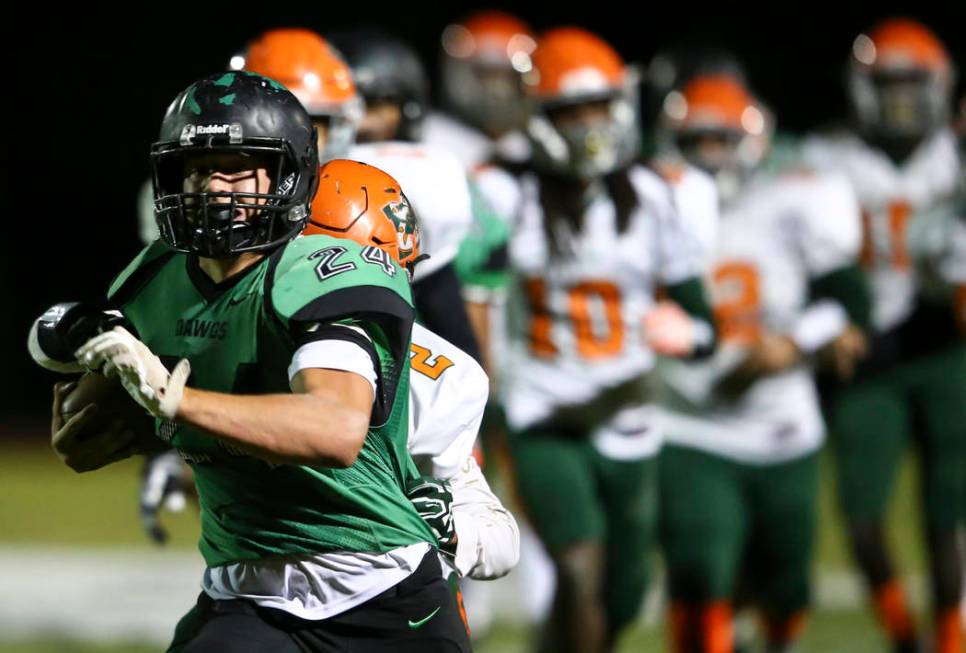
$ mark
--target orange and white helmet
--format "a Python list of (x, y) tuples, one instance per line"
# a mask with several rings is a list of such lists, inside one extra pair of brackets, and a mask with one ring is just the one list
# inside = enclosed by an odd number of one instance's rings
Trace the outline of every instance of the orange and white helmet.
[(935, 34), (922, 24), (908, 18), (893, 18), (883, 22), (854, 39), (848, 72), (848, 90), (853, 110), (860, 125), (866, 131), (889, 137), (923, 137), (949, 121), (951, 95), (955, 80), (955, 71), (945, 47)]
[(441, 79), (444, 104), (460, 118), (494, 137), (498, 137), (509, 131), (522, 128), (526, 113), (520, 85), (520, 76), (530, 71), (532, 64), (530, 58), (536, 46), (536, 38), (530, 27), (514, 16), (500, 11), (484, 11), (472, 15), (459, 22), (448, 25), (442, 33)]
[(320, 129), (320, 160), (324, 161), (346, 154), (355, 140), (356, 131), (364, 113), (364, 103), (354, 84), (349, 66), (336, 51), (319, 35), (308, 29), (271, 29), (249, 43), (244, 53), (231, 58), (230, 66), (234, 69), (244, 69), (270, 78), (283, 84), (300, 100), (312, 118), (326, 123), (325, 134)]
[(722, 198), (727, 199), (733, 196), (742, 183), (764, 158), (769, 148), (773, 127), (772, 115), (739, 78), (724, 74), (700, 74), (693, 77), (680, 88), (668, 94), (663, 104), (660, 125), (661, 137), (671, 142), (671, 147), (689, 163), (708, 172), (715, 178)]
[[(397, 181), (383, 170), (364, 163), (342, 159), (335, 159), (322, 165), (319, 172), (319, 188), (313, 200), (310, 220), (303, 231), (303, 235), (322, 234), (349, 239), (385, 253), (388, 257), (408, 270), (411, 276), (414, 265), (420, 258), (420, 246), (419, 231), (415, 214)], [(363, 255), (377, 263), (382, 255), (371, 251)]]
[[(541, 37), (532, 58), (533, 69), (523, 77), (531, 108), (527, 131), (533, 145), (533, 164), (548, 172), (583, 178), (603, 176), (630, 163), (638, 154), (640, 146), (640, 128), (638, 98), (638, 75), (611, 46), (594, 34), (578, 27), (563, 27), (550, 30)], [(553, 111), (599, 101), (606, 101), (608, 108), (606, 120), (560, 127), (553, 120)]]

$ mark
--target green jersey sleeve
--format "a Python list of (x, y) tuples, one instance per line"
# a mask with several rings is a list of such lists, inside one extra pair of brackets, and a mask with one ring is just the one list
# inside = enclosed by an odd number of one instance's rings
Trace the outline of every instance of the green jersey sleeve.
[(268, 270), (265, 295), (268, 312), (296, 339), (300, 331), (318, 324), (351, 322), (363, 328), (371, 339), (379, 360), (377, 395), (373, 413), (373, 424), (381, 424), (391, 413), (400, 376), (407, 360), (414, 312), (408, 278), (405, 270), (397, 264), (381, 249), (327, 236), (315, 235), (297, 239), (275, 254)]
[(458, 277), (464, 286), (472, 289), (492, 291), (505, 288), (508, 282), (509, 266), (507, 256), (507, 245), (509, 238), (509, 226), (503, 218), (499, 217), (475, 184), (470, 183), (470, 191), (472, 202), (473, 222), (467, 235), (461, 243), (454, 263)]

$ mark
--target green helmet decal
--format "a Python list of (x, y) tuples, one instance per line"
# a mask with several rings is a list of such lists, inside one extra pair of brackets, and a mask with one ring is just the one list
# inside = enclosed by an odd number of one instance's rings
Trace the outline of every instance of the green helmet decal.
[(401, 195), (400, 201), (388, 203), (382, 210), (393, 223), (396, 228), (400, 259), (404, 259), (412, 254), (418, 243), (415, 215), (405, 195)]
[(236, 74), (234, 73), (226, 73), (221, 77), (213, 82), (215, 86), (221, 86), (230, 87), (234, 81)]
[(202, 112), (201, 108), (195, 98), (196, 85), (192, 85), (188, 90), (185, 99), (185, 103), (191, 112), (199, 116)]

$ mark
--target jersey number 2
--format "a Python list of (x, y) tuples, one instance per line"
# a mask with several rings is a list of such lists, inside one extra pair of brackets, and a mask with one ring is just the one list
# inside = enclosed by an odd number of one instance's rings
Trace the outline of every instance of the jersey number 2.
[(761, 334), (760, 312), (761, 298), (759, 276), (754, 266), (744, 262), (728, 262), (716, 267), (713, 274), (714, 304), (714, 316), (720, 330), (723, 341), (739, 344), (751, 344), (758, 340)]
[(317, 275), (320, 281), (357, 269), (355, 263), (348, 261), (341, 263), (337, 262), (340, 257), (347, 252), (347, 248), (340, 246), (332, 246), (317, 251), (310, 255), (308, 259), (319, 259), (315, 269)]
[(442, 355), (439, 355), (434, 358), (431, 350), (413, 343), (411, 345), (411, 356), (410, 361), (411, 369), (424, 375), (433, 380), (437, 380), (448, 368), (454, 365), (453, 361)]

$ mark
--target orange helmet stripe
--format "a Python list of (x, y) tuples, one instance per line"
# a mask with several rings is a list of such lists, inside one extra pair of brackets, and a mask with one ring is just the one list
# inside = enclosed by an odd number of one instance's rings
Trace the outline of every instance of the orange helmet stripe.
[(544, 99), (603, 91), (620, 87), (626, 81), (626, 67), (620, 55), (608, 44), (596, 35), (577, 27), (562, 27), (547, 31), (539, 40), (533, 55), (533, 72), (525, 78), (530, 92)]
[(529, 55), (534, 48), (536, 38), (532, 29), (520, 19), (501, 11), (484, 11), (471, 15), (460, 22), (447, 27), (443, 35), (444, 50), (451, 56), (458, 58), (481, 58), (495, 61), (510, 60), (517, 51)]
[(299, 98), (310, 114), (324, 113), (356, 99), (357, 95), (349, 67), (332, 47), (318, 34), (306, 29), (276, 29), (264, 33), (248, 45), (244, 58), (245, 69), (273, 79), (283, 84)]
[(950, 67), (950, 59), (945, 47), (935, 34), (919, 22), (905, 18), (896, 18), (882, 22), (870, 31), (867, 36), (875, 50), (870, 52), (872, 59), (870, 63), (874, 67), (911, 66), (920, 67), (939, 72), (947, 72)]
[(746, 125), (748, 109), (755, 109), (755, 101), (746, 88), (734, 78), (723, 75), (701, 75), (690, 80), (681, 93), (686, 103), (686, 112), (683, 118), (677, 122), (683, 126), (690, 127), (702, 126), (707, 127), (718, 127), (743, 131), (747, 131)]

